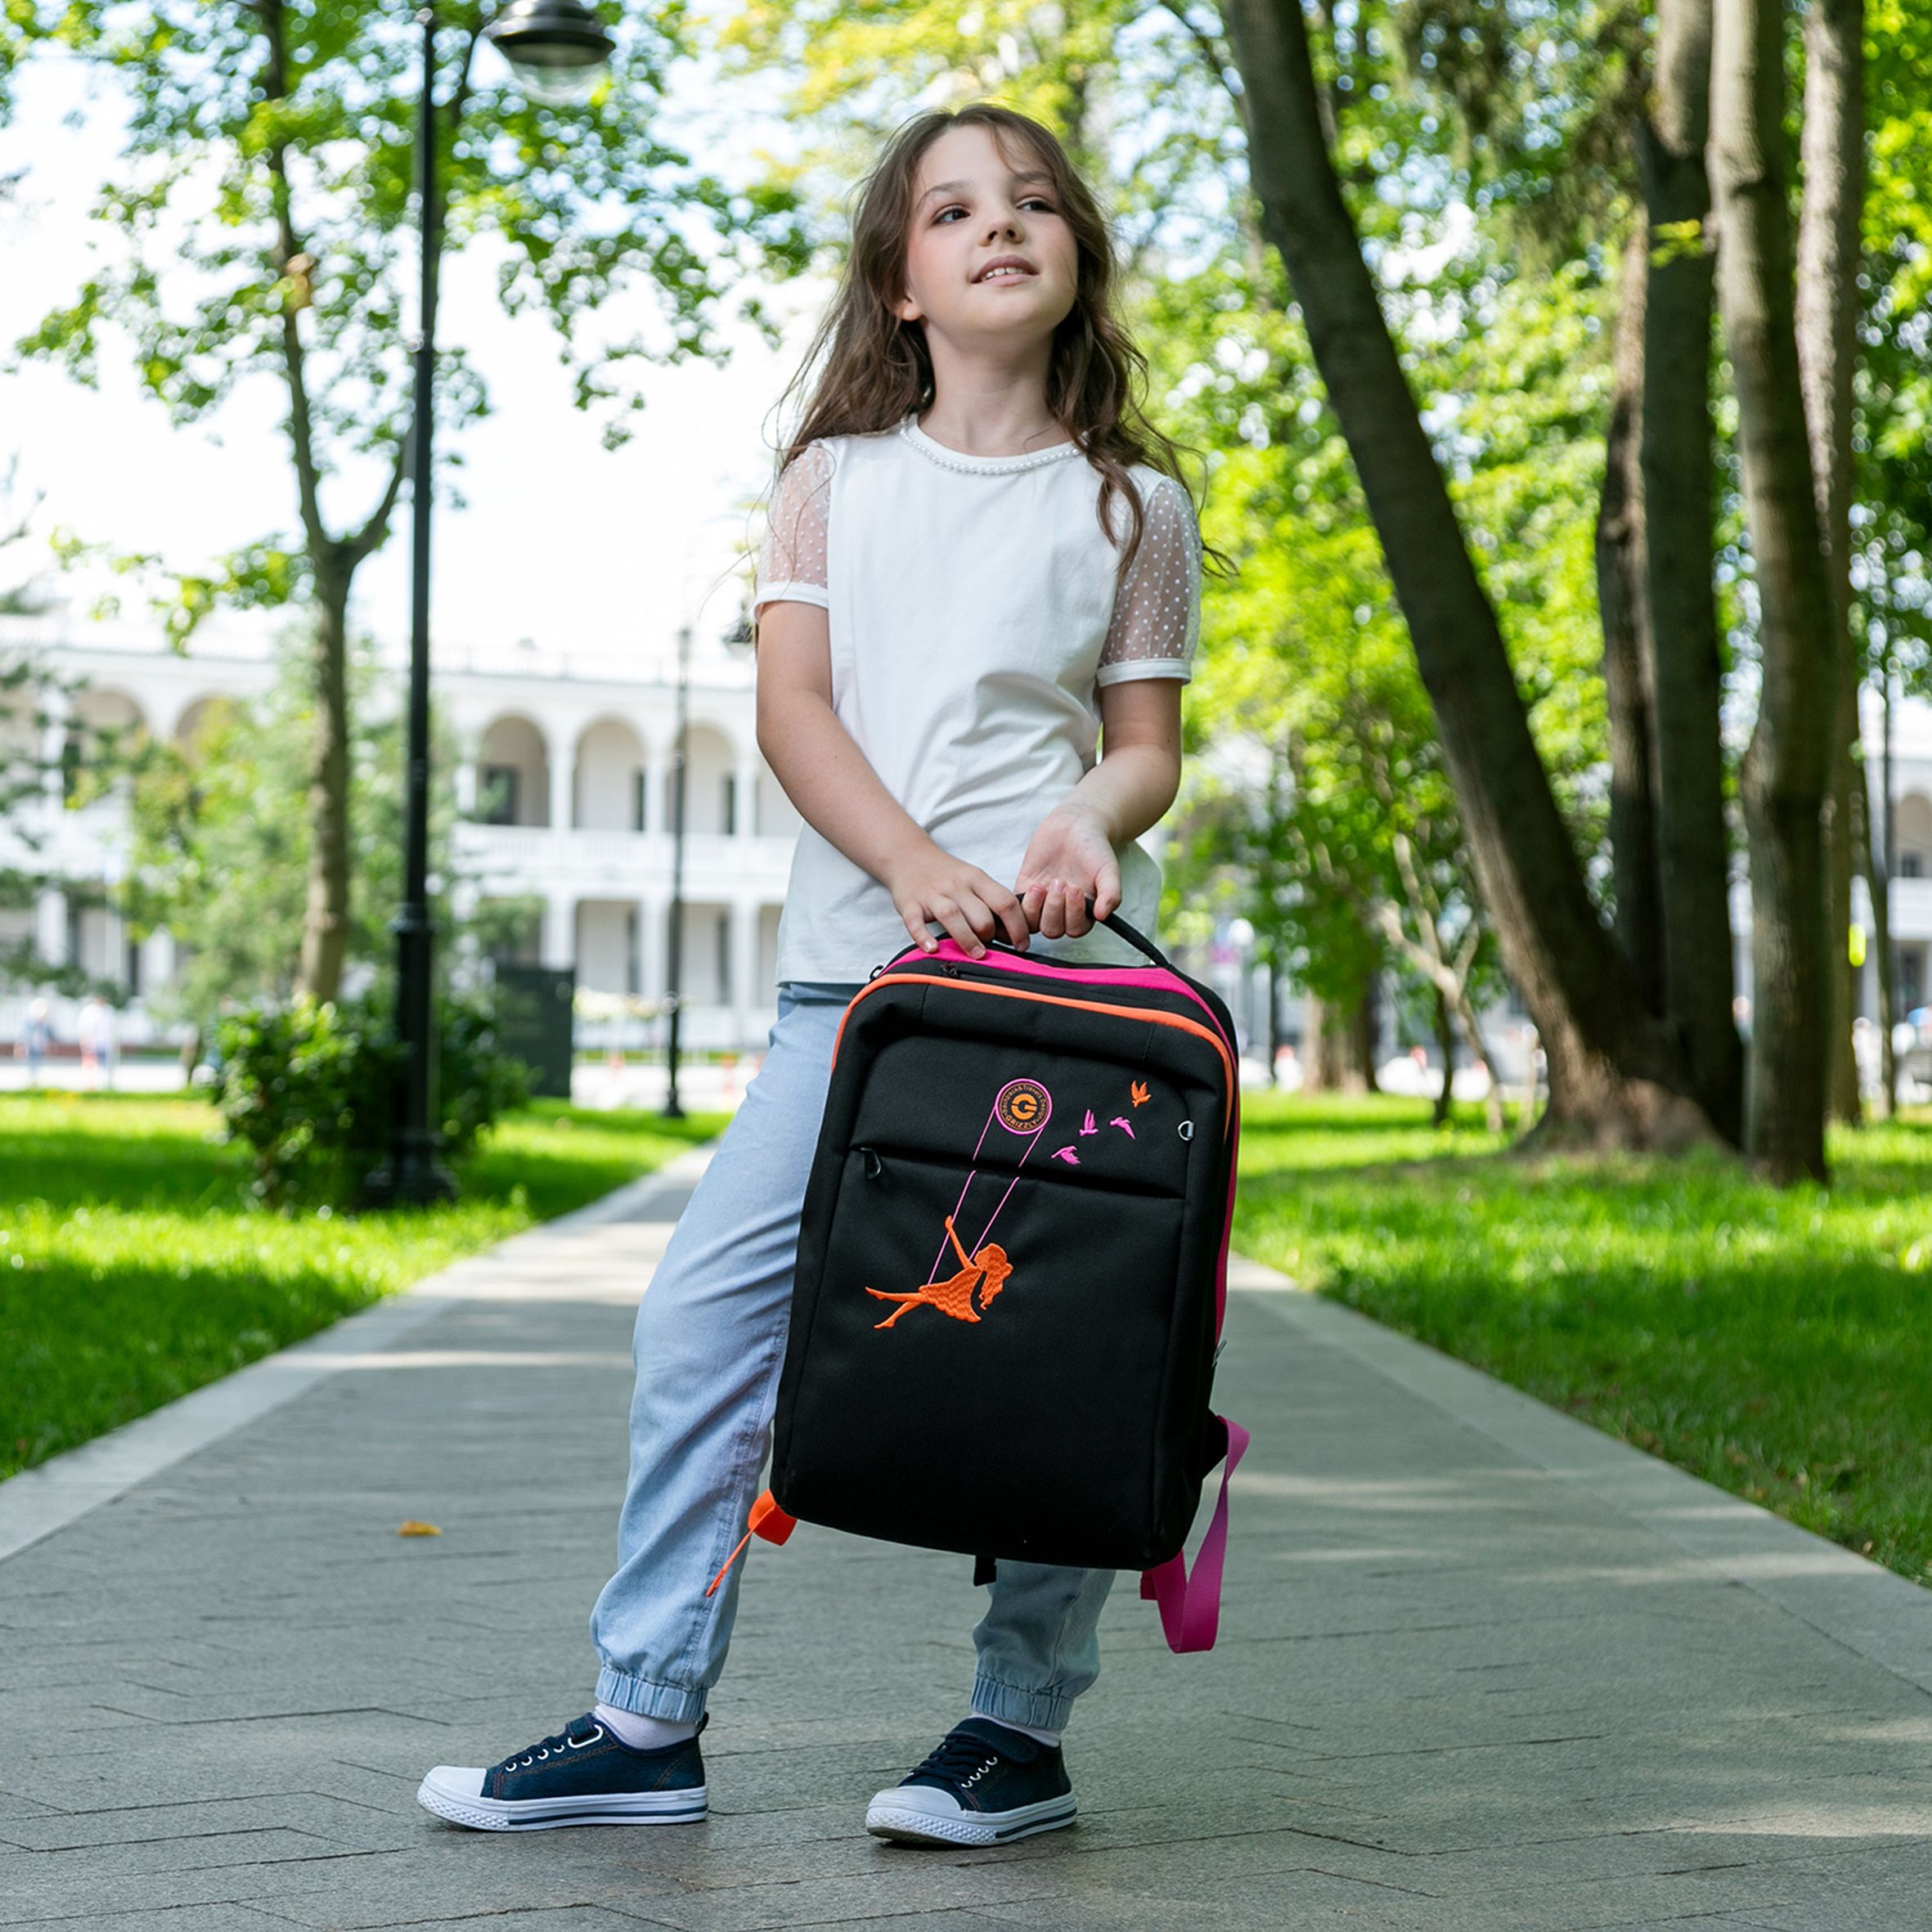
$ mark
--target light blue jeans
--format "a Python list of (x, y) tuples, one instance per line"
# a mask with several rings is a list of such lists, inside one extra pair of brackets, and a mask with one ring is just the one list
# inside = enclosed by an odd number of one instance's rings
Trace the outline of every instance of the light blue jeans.
[[(833, 1037), (856, 984), (784, 982), (766, 1056), (677, 1223), (640, 1302), (634, 1333), (630, 1476), (618, 1525), (618, 1568), (596, 1598), (589, 1629), (602, 1665), (595, 1695), (619, 1709), (672, 1721), (696, 1722), (724, 1666), (745, 1560), (740, 1557), (712, 1598), (703, 1593), (744, 1532), (748, 1509), (761, 1489), (787, 1333), (800, 1213), (826, 1097)], [(1116, 1572), (1001, 1561), (984, 1615), (972, 1632), (977, 1656), (970, 1706), (978, 1714), (1048, 1729), (1064, 1727), (1073, 1701), (1099, 1674), (1098, 1618)]]

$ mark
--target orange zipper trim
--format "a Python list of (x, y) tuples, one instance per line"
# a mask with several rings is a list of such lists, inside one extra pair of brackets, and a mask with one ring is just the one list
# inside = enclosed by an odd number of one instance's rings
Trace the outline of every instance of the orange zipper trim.
[(1225, 1043), (1216, 1033), (1200, 1023), (1179, 1015), (1027, 991), (937, 974), (901, 973), (869, 982), (853, 999), (842, 1015), (834, 1042), (831, 1065), (835, 1066), (844, 1026), (857, 1001), (887, 983), (923, 983), (957, 988), (963, 986), (976, 992), (1076, 1008), (1082, 1010), (1117, 1014), (1148, 1022), (1166, 1025), (1199, 1036), (1215, 1047), (1226, 1072), (1228, 1083), (1224, 1101), (1224, 1137), (1232, 1124), (1236, 1072)]

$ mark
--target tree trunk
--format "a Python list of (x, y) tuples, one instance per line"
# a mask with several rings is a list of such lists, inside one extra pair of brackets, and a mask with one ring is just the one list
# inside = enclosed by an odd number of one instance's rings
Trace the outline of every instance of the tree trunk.
[(1843, 639), (1836, 673), (1835, 722), (1838, 743), (1831, 748), (1832, 775), (1826, 809), (1827, 935), (1830, 962), (1826, 991), (1829, 1039), (1826, 1085), (1830, 1117), (1856, 1126), (1863, 1112), (1852, 1029), (1857, 1006), (1858, 969), (1851, 962), (1849, 948), (1855, 806), (1853, 793), (1861, 780), (1861, 768), (1855, 754), (1858, 681), (1852, 667), (1849, 631)]
[[(384, 539), (407, 470), (407, 447), (398, 451), (384, 494), (366, 521), (350, 536), (334, 537), (326, 526), (321, 501), (322, 470), (316, 449), (316, 417), (300, 317), (308, 301), (294, 289), (295, 267), (308, 254), (296, 219), (285, 147), (273, 141), (263, 148), (274, 228), (269, 254), (277, 276), (290, 281), (278, 324), (289, 406), (286, 420), (306, 553), (312, 574), (315, 606), (312, 647), (315, 730), (309, 771), (310, 856), (303, 937), (294, 986), (326, 1001), (339, 991), (348, 941), (350, 847), (348, 829), (349, 731), (347, 685), (347, 609), (354, 572)], [(263, 0), (259, 15), (265, 37), (263, 89), (272, 101), (290, 95), (287, 0)], [(467, 83), (468, 55), (448, 110), (454, 124)], [(442, 218), (438, 209), (420, 212), (431, 227)]]
[(1536, 750), (1494, 610), (1482, 590), (1392, 342), (1322, 133), (1304, 20), (1298, 0), (1225, 0), (1223, 11), (1243, 84), (1238, 99), (1265, 227), (1286, 265), (1325, 387), (1357, 468), (1433, 707), (1482, 892), (1494, 921), (1505, 964), (1539, 1027), (1550, 1074), (1551, 1099), (1539, 1134), (1616, 1146), (1670, 1146), (1709, 1136), (1709, 1124), (1690, 1094), (1688, 1075), (1599, 920)]
[(1278, 957), (1271, 949), (1268, 968), (1269, 1018), (1269, 1078), (1270, 1086), (1279, 1085), (1281, 1055), (1285, 1040), (1282, 1009), (1284, 977)]
[(1892, 1031), (1897, 1021), (1891, 943), (1887, 874), (1880, 860), (1871, 822), (1870, 793), (1862, 763), (1853, 798), (1857, 850), (1871, 908), (1877, 997), (1877, 1021), (1880, 1039), (1881, 1109), (1883, 1118), (1894, 1117), (1897, 1107), (1897, 1069)]
[(1845, 938), (1850, 923), (1853, 788), (1859, 780), (1856, 755), (1860, 667), (1851, 628), (1849, 506), (1853, 487), (1853, 384), (1857, 353), (1861, 211), (1865, 192), (1863, 41), (1864, 0), (1812, 0), (1804, 27), (1805, 74), (1801, 141), (1803, 195), (1798, 242), (1796, 322), (1798, 349), (1818, 512), (1829, 560), (1836, 720), (1828, 810), (1830, 1108), (1835, 1117), (1856, 1124), (1861, 1109), (1851, 1031), (1855, 983)]
[(1823, 1177), (1826, 1034), (1826, 862), (1822, 814), (1829, 784), (1835, 695), (1831, 590), (1810, 461), (1795, 330), (1792, 245), (1783, 124), (1782, 25), (1781, 0), (1717, 0), (1714, 14), (1711, 173), (1720, 226), (1717, 284), (1738, 402), (1741, 470), (1760, 611), (1761, 693), (1757, 721), (1744, 762), (1741, 789), (1750, 839), (1753, 898), (1753, 1022), (1746, 1143), (1752, 1157), (1774, 1181)]
[(1330, 1046), (1326, 1003), (1314, 993), (1305, 990), (1303, 996), (1302, 1071), (1301, 1091), (1305, 1094), (1333, 1092), (1337, 1085)]
[(1489, 1080), (1485, 1101), (1485, 1125), (1492, 1134), (1500, 1134), (1507, 1129), (1499, 1081), (1494, 1063), (1480, 1032), (1480, 1025), (1465, 979), (1458, 986), (1455, 1009), (1468, 1042), (1473, 1063)]
[(1377, 1091), (1373, 1053), (1373, 974), (1369, 974), (1360, 995), (1346, 1002), (1327, 1001), (1311, 993), (1304, 994), (1303, 1091), (1361, 1094)]
[(1380, 1090), (1375, 1052), (1379, 1004), (1379, 975), (1373, 968), (1364, 974), (1359, 992), (1346, 1013), (1349, 1090), (1372, 1094)]
[(1711, 0), (1658, 0), (1654, 114), (1636, 129), (1640, 173), (1651, 251), (1646, 293), (1640, 447), (1648, 620), (1641, 634), (1649, 648), (1664, 989), (1662, 1013), (1687, 1058), (1692, 1087), (1717, 1131), (1735, 1144), (1742, 1142), (1743, 1051), (1732, 1009), (1735, 988), (1720, 709), (1722, 667), (1713, 576), (1715, 544), (1712, 407), (1713, 263), (1702, 230), (1711, 206), (1705, 155), (1709, 115)]
[(349, 728), (346, 667), (348, 575), (317, 573), (316, 617), (312, 644), (312, 682), (315, 706), (309, 779), (310, 845), (307, 896), (298, 986), (321, 1001), (335, 998), (339, 988), (348, 932), (349, 836), (348, 826)]
[(1456, 1058), (1456, 1029), (1449, 1003), (1440, 986), (1433, 988), (1436, 1034), (1442, 1063), (1442, 1085), (1433, 1108), (1432, 1126), (1440, 1128), (1449, 1121), (1453, 1099), (1453, 1083)]
[(1653, 736), (1644, 577), (1643, 508), (1638, 460), (1639, 448), (1647, 242), (1640, 232), (1624, 250), (1613, 362), (1612, 390), (1596, 534), (1596, 558), (1611, 756), (1609, 827), (1612, 850), (1615, 936), (1647, 1005), (1662, 1011), (1661, 940), (1652, 753)]

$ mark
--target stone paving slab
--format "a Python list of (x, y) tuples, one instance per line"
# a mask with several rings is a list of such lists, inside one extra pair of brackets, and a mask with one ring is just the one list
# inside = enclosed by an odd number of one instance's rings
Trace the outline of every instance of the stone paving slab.
[[(1932, 1595), (1244, 1262), (1237, 1268), (1220, 1399), (1255, 1432), (1238, 1493), (1220, 1647), (1176, 1660), (1127, 1579), (1103, 1616), (1103, 1673), (1068, 1733), (1080, 1825), (993, 1851), (920, 1852), (870, 1840), (862, 1809), (964, 1711), (978, 1603), (968, 1560), (802, 1530), (782, 1551), (757, 1545), (706, 1748), (713, 1815), (699, 1826), (502, 1835), (463, 1833), (420, 1811), (413, 1791), (430, 1762), (489, 1762), (585, 1708), (594, 1671), (586, 1619), (612, 1559), (624, 1461), (630, 1316), (702, 1158), (524, 1237), (0, 1493), (0, 1927), (240, 1930), (476, 1925), (752, 1932), (759, 1928), (1352, 1928), (1369, 1932), (1572, 1932), (1684, 1925), (1796, 1932), (1916, 1927), (1932, 1913)], [(439, 1524), (438, 1539), (398, 1539), (406, 1516)]]

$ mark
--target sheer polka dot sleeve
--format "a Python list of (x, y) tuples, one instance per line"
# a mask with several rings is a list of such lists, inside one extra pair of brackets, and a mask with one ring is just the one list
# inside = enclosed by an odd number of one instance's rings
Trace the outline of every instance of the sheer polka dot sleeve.
[(754, 613), (767, 602), (784, 600), (829, 605), (827, 560), (828, 508), (833, 458), (826, 442), (815, 441), (785, 468), (777, 482), (767, 530), (757, 567)]
[(1112, 620), (1096, 672), (1097, 685), (1149, 676), (1190, 679), (1192, 660), (1198, 641), (1201, 564), (1200, 537), (1193, 505), (1183, 486), (1162, 472), (1150, 483), (1143, 480), (1146, 521), (1139, 550), (1117, 595)]

